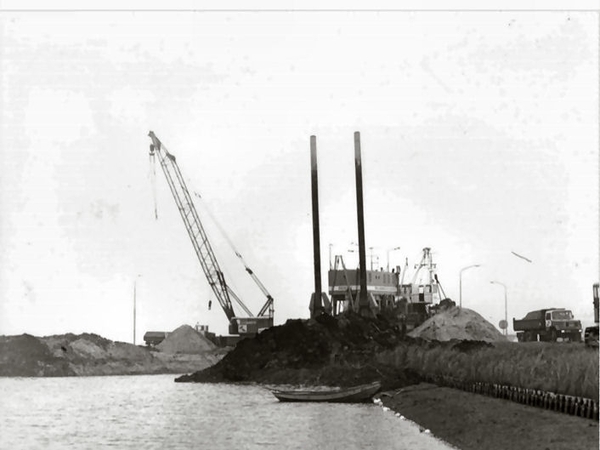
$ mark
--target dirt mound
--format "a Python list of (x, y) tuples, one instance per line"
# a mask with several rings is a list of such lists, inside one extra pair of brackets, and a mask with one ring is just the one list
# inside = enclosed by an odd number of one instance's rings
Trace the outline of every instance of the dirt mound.
[(75, 359), (79, 358), (84, 359), (92, 357), (97, 358), (106, 357), (106, 351), (113, 342), (94, 333), (84, 333), (77, 335), (70, 333), (66, 334), (46, 336), (37, 339), (48, 347), (54, 356), (60, 358), (68, 357), (70, 359)]
[(165, 353), (172, 353), (195, 354), (214, 350), (217, 346), (208, 339), (189, 325), (182, 325), (167, 336), (164, 341), (157, 345), (157, 349)]
[(208, 382), (231, 381), (251, 381), (264, 383), (348, 386), (378, 380), (383, 381), (385, 389), (419, 382), (419, 377), (413, 372), (390, 367), (375, 360), (375, 355), (383, 350), (393, 348), (401, 342), (403, 337), (401, 328), (393, 321), (381, 316), (374, 318), (365, 318), (355, 314), (349, 313), (336, 317), (325, 315), (309, 320), (289, 320), (283, 325), (269, 328), (253, 338), (244, 339), (215, 366), (188, 376), (179, 377), (176, 381)]
[(435, 315), (413, 330), (407, 336), (427, 340), (447, 341), (454, 340), (495, 342), (507, 340), (494, 326), (473, 310), (462, 308), (454, 307)]
[(39, 339), (33, 336), (26, 334), (15, 336), (0, 336), (0, 376), (60, 376), (64, 374), (68, 375), (72, 373), (69, 369), (67, 362), (53, 355), (50, 349)]
[(219, 352), (188, 354), (161, 353), (146, 348), (122, 342), (115, 342), (94, 334), (85, 333), (77, 335), (69, 334), (36, 337), (26, 334), (15, 336), (0, 336), (0, 376), (25, 376), (34, 377), (112, 375), (168, 373), (182, 373), (207, 367), (219, 360), (223, 354)]
[(107, 356), (112, 359), (134, 361), (138, 362), (143, 361), (151, 361), (153, 356), (147, 349), (127, 343), (117, 341), (110, 344), (106, 350)]
[(94, 359), (99, 359), (106, 358), (107, 352), (101, 347), (95, 343), (83, 338), (72, 341), (70, 344), (70, 349), (78, 356), (83, 358)]

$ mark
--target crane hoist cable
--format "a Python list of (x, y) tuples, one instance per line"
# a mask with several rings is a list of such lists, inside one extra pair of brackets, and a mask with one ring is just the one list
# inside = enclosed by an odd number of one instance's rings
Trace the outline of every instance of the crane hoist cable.
[(182, 219), (204, 273), (210, 286), (217, 298), (231, 325), (235, 324), (234, 320), (236, 316), (231, 303), (231, 298), (238, 300), (236, 296), (230, 295), (230, 291), (203, 226), (200, 220), (174, 155), (173, 156), (151, 130), (149, 134), (152, 141), (150, 148), (150, 153), (155, 154), (160, 163)]
[(152, 150), (149, 154), (149, 175), (151, 183), (153, 198), (154, 208), (154, 212), (155, 220), (158, 220), (157, 205), (156, 177), (156, 165), (155, 154)]
[(438, 275), (436, 274), (434, 274), (434, 277), (435, 281), (439, 287), (440, 291), (443, 296), (443, 298), (440, 297), (440, 300), (447, 298), (442, 286), (440, 282), (439, 283)]
[(267, 310), (272, 308), (273, 304), (273, 298), (260, 280), (254, 272), (249, 266), (241, 254), (235, 246), (224, 229), (216, 218), (212, 213), (203, 199), (201, 195), (194, 191), (194, 194), (202, 203), (206, 212), (230, 246), (235, 255), (239, 258), (246, 271), (257, 285), (261, 291), (268, 299), (261, 309), (258, 315), (262, 316)]
[[(238, 296), (232, 290), (226, 282), (206, 232), (197, 212), (191, 196), (174, 155), (170, 153), (151, 130), (148, 134), (152, 141), (149, 152), (156, 155), (162, 169), (199, 261), (211, 288), (230, 322), (230, 334), (246, 333), (247, 327), (245, 323), (238, 325), (240, 320), (246, 319), (236, 316), (231, 303), (231, 299), (238, 303), (244, 310), (250, 318), (254, 317)], [(273, 310), (273, 300), (269, 297), (258, 318), (267, 319), (262, 322), (253, 322), (257, 324), (264, 322), (267, 326), (272, 326)], [(268, 311), (268, 315), (263, 314)]]

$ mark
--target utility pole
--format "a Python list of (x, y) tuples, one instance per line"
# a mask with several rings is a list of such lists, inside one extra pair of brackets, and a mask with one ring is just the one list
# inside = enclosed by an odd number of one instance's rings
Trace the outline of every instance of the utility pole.
[(401, 247), (398, 246), (393, 248), (387, 249), (387, 264), (386, 269), (389, 273), (389, 264), (390, 260), (389, 255), (390, 257), (390, 252), (392, 252), (400, 249)]
[(133, 301), (133, 343), (135, 346), (136, 342), (136, 286), (137, 280), (138, 279), (134, 280)]
[(139, 273), (134, 280), (133, 295), (133, 343), (135, 346), (136, 342), (136, 321), (137, 315), (136, 311), (137, 301), (137, 279), (142, 276)]
[(507, 334), (508, 327), (508, 323), (507, 316), (508, 318), (507, 311), (507, 289), (506, 285), (500, 282), (496, 281), (490, 281), (491, 284), (497, 284), (503, 287), (504, 289), (504, 318), (505, 327), (503, 330), (505, 337)]

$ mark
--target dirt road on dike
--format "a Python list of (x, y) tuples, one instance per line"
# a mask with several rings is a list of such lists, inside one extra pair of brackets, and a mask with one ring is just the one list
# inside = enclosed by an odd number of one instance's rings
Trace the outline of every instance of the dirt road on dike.
[(511, 402), (506, 400), (494, 398), (430, 384), (422, 383), (394, 391), (384, 392), (379, 395), (383, 405), (430, 431), (433, 435), (462, 450), (504, 450), (508, 449), (549, 450), (599, 449), (599, 422)]

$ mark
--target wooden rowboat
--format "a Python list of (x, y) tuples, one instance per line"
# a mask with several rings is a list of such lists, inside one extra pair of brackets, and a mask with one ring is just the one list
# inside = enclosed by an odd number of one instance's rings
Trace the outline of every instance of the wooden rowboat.
[(370, 400), (374, 394), (380, 390), (381, 386), (380, 381), (371, 383), (347, 388), (339, 388), (323, 390), (285, 390), (287, 391), (275, 390), (272, 391), (273, 395), (282, 402), (326, 402), (349, 403), (357, 403), (366, 402)]

